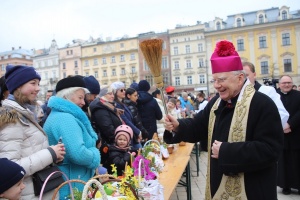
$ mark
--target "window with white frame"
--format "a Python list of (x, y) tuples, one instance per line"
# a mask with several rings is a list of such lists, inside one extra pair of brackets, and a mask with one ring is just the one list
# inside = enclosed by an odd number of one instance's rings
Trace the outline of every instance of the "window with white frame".
[(144, 59), (144, 71), (149, 71), (149, 68), (147, 63)]
[(185, 47), (186, 51), (186, 54), (189, 54), (190, 52), (190, 45), (186, 45)]
[(116, 76), (116, 69), (112, 69), (112, 76)]
[(266, 37), (267, 36), (260, 36), (259, 39), (259, 48), (267, 48)]
[(131, 68), (131, 73), (136, 73), (136, 68), (137, 67), (133, 66)]
[(204, 66), (204, 62), (203, 58), (199, 58), (198, 62), (199, 64), (199, 68), (205, 67)]
[(221, 23), (218, 21), (216, 24), (216, 30), (221, 30)]
[(198, 52), (203, 52), (203, 44), (201, 43), (199, 44), (198, 45)]
[(269, 72), (268, 61), (262, 61), (261, 64), (261, 74), (269, 74)]
[(244, 39), (238, 39), (237, 42), (237, 50), (239, 51), (243, 51), (244, 49)]
[(85, 63), (85, 67), (89, 66), (89, 62), (90, 61), (86, 60), (83, 62)]
[(66, 69), (66, 63), (64, 61), (62, 64), (62, 68), (65, 69)]
[(56, 78), (56, 70), (52, 70), (52, 78)]
[(286, 59), (282, 60), (284, 61), (284, 72), (292, 72), (292, 64), (291, 59)]
[(174, 61), (174, 69), (179, 69), (179, 61)]
[(287, 16), (287, 12), (288, 11), (284, 10), (282, 12), (282, 20), (286, 20), (288, 17)]
[(125, 55), (120, 55), (120, 61), (123, 62), (125, 61)]
[(192, 60), (186, 60), (186, 67), (187, 69), (191, 69), (192, 68), (191, 61)]
[(74, 67), (77, 68), (78, 66), (78, 61), (74, 61)]
[(50, 65), (48, 65), (48, 60), (45, 60), (45, 65), (46, 67)]
[(93, 52), (97, 52), (97, 48), (93, 48)]
[(192, 83), (193, 85), (192, 76), (187, 76), (187, 85), (192, 85)]
[(63, 72), (63, 78), (66, 78), (66, 72)]
[(111, 59), (111, 63), (115, 63), (116, 61), (115, 60), (115, 56), (112, 56)]
[(162, 67), (163, 69), (167, 69), (168, 68), (168, 64), (167, 57), (163, 57), (162, 60)]
[(176, 86), (180, 86), (180, 77), (175, 77), (175, 84)]
[(94, 62), (94, 66), (97, 65), (98, 65), (98, 59), (96, 58), (92, 61)]
[(45, 74), (45, 78), (47, 81), (48, 77), (48, 72), (46, 70)]
[(131, 53), (130, 58), (131, 60), (135, 60), (135, 54), (133, 53)]
[(263, 14), (260, 14), (259, 17), (259, 24), (264, 23), (264, 18)]
[(78, 75), (78, 71), (76, 69), (75, 74), (76, 75)]
[(174, 51), (174, 55), (178, 55), (179, 54), (178, 49), (178, 47), (174, 47), (173, 49)]
[(170, 74), (167, 73), (163, 74), (163, 82), (164, 84), (168, 84), (169, 82), (169, 75)]
[(103, 70), (103, 77), (107, 77), (107, 70)]
[(89, 76), (89, 72), (85, 72), (85, 76), (88, 77)]
[(5, 67), (6, 68), (4, 64), (2, 64), (1, 69), (3, 71), (5, 71)]
[(200, 74), (199, 77), (199, 83), (201, 84), (205, 84), (206, 83), (205, 76), (206, 75)]
[(102, 64), (106, 64), (106, 57), (103, 57), (102, 60)]
[(125, 75), (125, 68), (121, 68), (121, 75)]
[(152, 85), (153, 85), (153, 79), (152, 75), (147, 75), (149, 76), (145, 76), (145, 80), (148, 81), (149, 84)]
[(237, 23), (237, 27), (241, 27), (242, 25), (242, 23), (241, 18), (238, 18), (236, 22)]
[(288, 33), (283, 33), (282, 36), (282, 45), (285, 46), (290, 45), (290, 34)]
[(166, 49), (166, 42), (164, 41), (163, 40), (162, 49)]
[(120, 43), (120, 48), (124, 48), (124, 43)]

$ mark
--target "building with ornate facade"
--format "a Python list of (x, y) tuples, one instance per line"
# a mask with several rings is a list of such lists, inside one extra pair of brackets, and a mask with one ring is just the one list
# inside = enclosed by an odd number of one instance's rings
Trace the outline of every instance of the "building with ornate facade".
[(205, 37), (207, 49), (207, 54), (208, 60), (213, 52), (217, 41), (225, 39), (231, 41), (235, 46), (242, 60), (245, 61), (252, 62), (255, 66), (256, 70), (257, 80), (262, 83), (266, 80), (272, 81), (277, 79), (282, 75), (290, 75), (293, 79), (295, 84), (300, 85), (300, 79), (299, 75), (300, 71), (300, 48), (300, 11), (290, 11), (288, 6), (282, 6), (281, 8), (275, 7), (268, 9), (230, 15), (229, 15), (225, 21), (217, 17), (212, 21), (205, 23)]
[(130, 38), (124, 37), (117, 40), (110, 41), (108, 37), (106, 41), (96, 40), (90, 42), (82, 45), (81, 54), (81, 63), (83, 71), (83, 76), (87, 76), (92, 75), (100, 82), (100, 85), (108, 85), (116, 81), (124, 82), (127, 88), (132, 82), (138, 81), (138, 41), (136, 37)]
[(17, 49), (16, 50), (13, 46), (12, 50), (3, 52), (0, 52), (0, 64), (1, 68), (0, 72), (0, 76), (1, 78), (4, 74), (5, 75), (7, 65), (23, 65), (32, 66), (33, 64), (32, 55), (33, 57), (33, 51), (31, 50), (22, 49), (21, 46)]
[(179, 25), (174, 29), (169, 30), (170, 46), (171, 63), (172, 73), (172, 85), (175, 86), (177, 92), (181, 93), (182, 91), (186, 91), (190, 92), (195, 91), (202, 91), (209, 94), (208, 87), (208, 74), (207, 65), (206, 46), (204, 32), (204, 25), (199, 22), (195, 25), (189, 26), (181, 26)]
[(64, 78), (71, 75), (81, 75), (83, 74), (81, 64), (81, 44), (85, 41), (77, 40), (73, 40), (73, 42), (72, 44), (68, 44), (63, 47), (59, 49), (59, 58), (60, 68), (59, 73), (60, 73), (59, 77)]
[(56, 85), (56, 84), (61, 77), (59, 76), (60, 72), (59, 65), (59, 53), (57, 44), (55, 40), (53, 38), (51, 45), (49, 49), (43, 49), (43, 51), (36, 51), (40, 53), (34, 55), (33, 58), (33, 65), (41, 76), (40, 87), (39, 99), (44, 101), (47, 90), (51, 90), (55, 89)]

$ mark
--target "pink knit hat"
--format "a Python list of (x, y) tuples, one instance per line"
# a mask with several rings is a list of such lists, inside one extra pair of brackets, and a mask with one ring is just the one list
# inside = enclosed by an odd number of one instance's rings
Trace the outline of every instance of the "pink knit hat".
[(226, 40), (222, 40), (216, 44), (216, 47), (214, 52), (211, 57), (212, 73), (212, 74), (216, 73), (234, 71), (243, 70), (243, 68), (241, 60), (239, 55), (235, 50), (235, 49), (234, 45), (230, 42)]
[(121, 125), (117, 127), (115, 131), (115, 141), (117, 140), (120, 135), (124, 135), (126, 138), (129, 144), (133, 136), (133, 132), (131, 128), (129, 126), (125, 125)]

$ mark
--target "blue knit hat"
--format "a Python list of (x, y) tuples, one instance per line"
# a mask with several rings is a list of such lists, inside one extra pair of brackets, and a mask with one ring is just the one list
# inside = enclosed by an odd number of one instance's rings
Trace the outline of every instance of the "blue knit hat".
[(25, 171), (21, 166), (14, 162), (9, 160), (6, 158), (0, 158), (0, 164), (1, 168), (0, 173), (0, 194), (4, 193), (7, 190), (20, 181), (24, 176), (26, 172)]
[(15, 66), (11, 65), (7, 65), (9, 66), (6, 66), (6, 72), (5, 74), (6, 84), (11, 94), (13, 94), (13, 93), (17, 88), (31, 80), (36, 79), (41, 80), (41, 77), (33, 67), (26, 66), (20, 65)]
[(99, 83), (94, 76), (87, 76), (89, 77), (84, 77), (83, 79), (85, 83), (86, 88), (90, 91), (91, 94), (99, 94), (100, 90), (100, 85)]
[(149, 85), (148, 81), (144, 80), (141, 80), (138, 85), (139, 91), (144, 91), (148, 92), (150, 89), (150, 83)]
[(130, 85), (130, 88), (132, 88), (136, 90), (137, 91), (139, 91), (138, 83), (134, 82)]

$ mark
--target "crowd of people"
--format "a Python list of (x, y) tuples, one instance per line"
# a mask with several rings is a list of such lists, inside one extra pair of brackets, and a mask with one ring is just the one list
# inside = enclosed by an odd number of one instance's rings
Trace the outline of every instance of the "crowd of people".
[[(131, 164), (132, 158), (148, 139), (152, 139), (153, 135), (158, 134), (158, 138), (168, 143), (178, 143), (182, 141), (195, 143), (200, 142), (202, 150), (208, 151), (209, 159), (207, 176), (206, 199), (218, 199), (225, 195), (227, 199), (236, 198), (253, 200), (268, 199), (273, 200), (277, 199), (277, 186), (281, 187), (284, 194), (290, 194), (294, 188), (300, 193), (300, 127), (300, 92), (293, 89), (293, 80), (288, 74), (279, 78), (279, 88), (261, 85), (256, 80), (255, 66), (249, 62), (242, 63), (231, 42), (221, 40), (218, 44), (211, 58), (213, 84), (217, 94), (206, 94), (200, 91), (196, 95), (188, 91), (179, 91), (173, 86), (165, 87), (165, 96), (160, 90), (150, 86), (149, 81), (143, 80), (126, 87), (123, 82), (114, 82), (109, 85), (101, 86), (94, 76), (85, 77), (76, 75), (61, 79), (54, 88), (47, 90), (46, 99), (43, 105), (37, 104), (40, 76), (33, 67), (7, 65), (5, 76), (1, 77), (0, 140), (0, 198), (17, 199), (38, 199), (34, 192), (32, 177), (35, 173), (55, 163), (71, 179), (80, 179), (87, 182), (100, 169), (112, 174), (112, 163), (116, 166), (118, 175), (122, 175), (126, 164)], [(66, 186), (60, 190), (58, 199), (64, 199), (71, 193)], [(44, 199), (51, 199), (53, 191), (45, 194)], [(74, 183), (74, 187), (82, 190), (83, 185)]]

